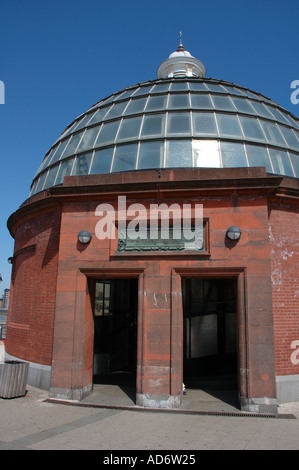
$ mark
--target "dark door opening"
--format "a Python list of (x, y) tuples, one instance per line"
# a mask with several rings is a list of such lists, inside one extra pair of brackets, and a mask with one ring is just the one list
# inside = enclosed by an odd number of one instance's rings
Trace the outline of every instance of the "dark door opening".
[(93, 384), (110, 384), (135, 386), (136, 380), (137, 333), (138, 279), (111, 279), (109, 280), (97, 280), (95, 284), (94, 325), (94, 357)]
[(237, 284), (236, 279), (225, 278), (221, 279), (207, 278), (182, 278), (183, 304), (184, 336), (183, 342), (184, 346), (183, 357), (183, 372), (185, 386), (191, 388), (204, 388), (204, 384), (213, 388), (231, 388), (237, 391), (237, 317), (236, 313), (237, 303)]

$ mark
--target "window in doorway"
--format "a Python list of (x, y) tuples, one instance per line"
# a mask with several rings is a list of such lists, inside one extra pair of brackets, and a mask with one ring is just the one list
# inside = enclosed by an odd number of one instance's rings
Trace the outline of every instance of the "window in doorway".
[(236, 373), (237, 345), (236, 322), (236, 279), (196, 278), (183, 279), (183, 305), (184, 327), (184, 376), (226, 375)]

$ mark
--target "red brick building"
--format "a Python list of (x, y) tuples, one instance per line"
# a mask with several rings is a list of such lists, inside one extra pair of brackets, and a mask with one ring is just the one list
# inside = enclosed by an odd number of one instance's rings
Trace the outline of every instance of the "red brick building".
[[(78, 400), (90, 393), (98, 377), (109, 377), (120, 371), (132, 374), (136, 386), (136, 404), (150, 407), (179, 407), (183, 401), (182, 383), (199, 384), (202, 377), (234, 377), (241, 409), (260, 412), (275, 411), (278, 403), (299, 400), (299, 275), (298, 270), (299, 236), (299, 122), (294, 116), (266, 97), (232, 83), (206, 78), (203, 64), (188, 53), (181, 45), (159, 68), (157, 79), (127, 88), (95, 104), (68, 127), (46, 155), (33, 181), (30, 196), (9, 219), (8, 226), (15, 241), (6, 346), (7, 356), (30, 361), (30, 380), (32, 384), (48, 390), (51, 396)], [(198, 244), (175, 239), (162, 240), (161, 212), (155, 239), (140, 240), (137, 235), (143, 222), (135, 217), (142, 206), (144, 227), (150, 227), (152, 207), (169, 209), (174, 205), (181, 210), (188, 204), (191, 209), (191, 227), (195, 224), (195, 206), (202, 207), (203, 215)], [(109, 229), (115, 232), (104, 238), (108, 213), (100, 210), (105, 203), (115, 217)], [(131, 239), (126, 230), (130, 224), (134, 226), (135, 240)], [(231, 240), (229, 232), (232, 227), (238, 234)], [(173, 213), (169, 212), (171, 229), (175, 223)], [(126, 226), (121, 225), (124, 208), (126, 212)], [(126, 203), (120, 210), (119, 197)]]

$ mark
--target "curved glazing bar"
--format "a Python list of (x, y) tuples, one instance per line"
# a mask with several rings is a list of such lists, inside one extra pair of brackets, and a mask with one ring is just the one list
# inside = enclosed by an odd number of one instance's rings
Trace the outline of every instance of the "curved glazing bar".
[(46, 169), (35, 181), (31, 191), (31, 195), (55, 185), (62, 184), (64, 176), (71, 175), (101, 174), (113, 172), (158, 168), (215, 168), (252, 167), (260, 166), (265, 168), (268, 173), (276, 174), (299, 178), (299, 154), (271, 147), (247, 143), (201, 139), (178, 139), (168, 140), (161, 140), (115, 145), (102, 149), (92, 151), (58, 162), (48, 170)]
[(265, 166), (268, 172), (298, 177), (299, 141), (299, 121), (295, 117), (266, 97), (231, 83), (212, 79), (177, 78), (175, 79), (160, 79), (130, 87), (99, 102), (80, 116), (65, 130), (46, 155), (33, 180), (31, 195), (62, 182), (63, 175), (71, 174), (91, 174), (170, 166), (202, 167), (245, 166)]

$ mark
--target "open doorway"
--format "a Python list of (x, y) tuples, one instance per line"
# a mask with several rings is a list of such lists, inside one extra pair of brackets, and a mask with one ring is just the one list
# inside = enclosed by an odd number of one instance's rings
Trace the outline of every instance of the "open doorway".
[(138, 279), (108, 279), (103, 280), (96, 280), (95, 285), (94, 320), (94, 353), (93, 384), (99, 384), (118, 385), (124, 389), (135, 399), (136, 387), (137, 332), (138, 285)]
[(184, 332), (183, 345), (183, 380), (186, 388), (204, 390), (215, 396), (223, 394), (224, 401), (231, 401), (233, 405), (238, 405), (237, 353), (237, 284), (236, 279), (228, 278), (193, 278), (182, 278)]

